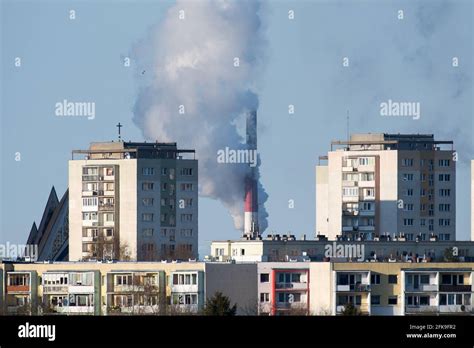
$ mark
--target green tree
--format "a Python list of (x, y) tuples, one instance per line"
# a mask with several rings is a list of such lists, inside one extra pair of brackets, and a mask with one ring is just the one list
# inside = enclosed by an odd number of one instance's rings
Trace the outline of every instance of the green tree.
[(342, 315), (347, 316), (356, 316), (360, 315), (360, 311), (350, 302), (346, 305), (345, 305), (343, 310), (341, 313)]
[(216, 292), (213, 297), (207, 300), (203, 312), (204, 315), (215, 316), (236, 316), (237, 305), (235, 303), (231, 308), (230, 299), (226, 296), (225, 296), (220, 292)]

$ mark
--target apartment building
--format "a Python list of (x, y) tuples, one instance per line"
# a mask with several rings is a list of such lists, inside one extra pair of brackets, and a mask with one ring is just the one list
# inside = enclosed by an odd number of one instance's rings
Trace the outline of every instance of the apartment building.
[(120, 141), (116, 142), (91, 143), (89, 150), (75, 150), (69, 164), (69, 261), (103, 259), (114, 259), (146, 261), (173, 259), (194, 259), (198, 257), (197, 243), (198, 239), (198, 163), (194, 156), (194, 150), (178, 149), (176, 143), (136, 143)]
[(309, 263), (289, 263), (279, 262), (277, 263), (270, 262), (266, 263), (258, 263), (258, 287), (259, 315), (308, 315), (310, 312), (310, 280)]
[[(387, 261), (403, 261), (422, 262), (445, 261), (448, 254), (455, 250), (457, 256), (452, 257), (451, 260), (474, 262), (474, 243), (467, 241), (439, 241), (436, 237), (425, 241), (409, 241), (404, 237), (397, 237), (383, 236), (377, 237), (372, 241), (350, 241), (342, 239), (335, 241), (331, 241), (326, 238), (318, 237), (314, 239), (296, 239), (294, 235), (269, 235), (265, 238), (258, 240), (237, 240), (215, 241), (211, 242), (211, 255), (207, 256), (207, 260), (218, 261), (253, 262), (277, 262), (310, 260), (315, 261), (357, 261), (360, 257), (367, 261), (374, 260), (381, 262)], [(354, 257), (335, 257), (331, 251), (339, 247), (350, 248), (362, 254)]]
[(408, 240), (427, 240), (433, 235), (439, 240), (455, 240), (455, 167), (453, 141), (436, 141), (433, 135), (407, 134), (368, 134), (352, 134), (349, 141), (333, 141), (327, 156), (320, 157), (320, 163), (316, 168), (316, 231), (318, 235), (324, 235), (333, 241), (339, 236), (350, 239), (372, 240), (381, 235), (402, 236)]
[(311, 280), (318, 283), (311, 299), (312, 303), (311, 309), (313, 313), (320, 313), (325, 312), (335, 315), (344, 314), (345, 308), (349, 302), (363, 315), (474, 315), (472, 304), (474, 293), (473, 283), (474, 263), (423, 263), (389, 262), (349, 263), (338, 262), (324, 263), (311, 263)]

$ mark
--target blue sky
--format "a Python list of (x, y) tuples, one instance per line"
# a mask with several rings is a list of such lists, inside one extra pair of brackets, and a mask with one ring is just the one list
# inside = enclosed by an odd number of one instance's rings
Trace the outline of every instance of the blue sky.
[[(351, 132), (399, 132), (432, 133), (440, 140), (454, 140), (460, 159), (457, 165), (457, 239), (468, 239), (470, 226), (469, 175), (469, 160), (474, 158), (473, 133), (473, 3), (468, 0), (355, 1), (266, 1), (262, 15), (267, 41), (266, 66), (259, 79), (259, 151), (262, 159), (261, 178), (268, 194), (269, 232), (315, 235), (315, 167), (319, 155), (326, 154), (331, 140), (346, 138), (346, 114), (349, 109)], [(73, 149), (87, 148), (89, 141), (111, 140), (116, 137), (115, 123), (122, 122), (125, 140), (143, 140), (142, 134), (132, 121), (138, 87), (133, 66), (124, 68), (122, 61), (136, 43), (144, 38), (151, 27), (162, 20), (173, 1), (19, 1), (1, 0), (1, 7), (1, 163), (0, 242), (25, 242), (33, 220), (39, 221), (52, 184), (62, 195), (67, 186), (67, 163)], [(200, 198), (200, 255), (207, 254), (209, 240), (238, 238), (241, 234), (234, 229), (232, 219), (219, 202)], [(54, 104), (64, 99), (96, 102), (96, 119), (60, 118), (54, 115)], [(405, 118), (382, 118), (378, 106), (389, 99), (421, 102), (421, 120)], [(295, 115), (288, 115), (288, 104), (295, 105)], [(76, 19), (71, 21), (68, 14), (71, 9), (76, 10)], [(342, 67), (342, 57), (349, 57), (349, 67)], [(452, 67), (452, 57), (459, 57), (459, 67)], [(14, 67), (15, 56), (22, 59), (21, 67)], [(295, 10), (295, 19), (288, 20), (288, 10)], [(290, 198), (296, 203), (292, 210), (287, 206)], [(21, 161), (15, 161), (15, 152), (21, 152)], [(397, 18), (400, 8), (404, 13), (403, 21)]]

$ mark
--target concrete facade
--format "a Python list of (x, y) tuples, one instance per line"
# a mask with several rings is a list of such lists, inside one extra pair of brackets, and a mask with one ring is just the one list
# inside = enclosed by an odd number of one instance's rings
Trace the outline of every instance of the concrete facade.
[(168, 259), (196, 259), (198, 255), (198, 187), (197, 160), (183, 157), (190, 153), (194, 154), (194, 150), (179, 150), (174, 143), (134, 143), (113, 142), (109, 143), (92, 143), (89, 150), (81, 150), (73, 151), (73, 156), (79, 154), (86, 156), (82, 159), (72, 159), (69, 163), (69, 191), (70, 251), (69, 260), (74, 261), (92, 259), (111, 259), (149, 261)]
[[(316, 235), (324, 235), (334, 241), (339, 235), (349, 239), (372, 240), (376, 237), (384, 235), (403, 236), (409, 240), (421, 239), (426, 240), (435, 235), (440, 240), (455, 240), (455, 162), (453, 158), (454, 149), (451, 141), (436, 141), (432, 135), (368, 134), (353, 134), (348, 142), (338, 141), (332, 142), (328, 155), (320, 158), (328, 163), (316, 166)], [(341, 148), (332, 148), (345, 145)]]

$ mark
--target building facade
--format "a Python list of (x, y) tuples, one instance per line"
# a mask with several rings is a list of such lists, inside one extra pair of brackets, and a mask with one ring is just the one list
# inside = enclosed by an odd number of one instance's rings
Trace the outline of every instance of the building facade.
[[(89, 149), (73, 151), (73, 157), (69, 164), (69, 199), (70, 243), (69, 260), (73, 261), (93, 259), (114, 259), (147, 261), (173, 259), (194, 259), (198, 257), (197, 243), (198, 237), (198, 172), (197, 161), (194, 157), (194, 150), (182, 150), (177, 148), (176, 143), (134, 143), (118, 141), (120, 142), (92, 143)], [(78, 155), (85, 156), (79, 160), (74, 157)]]
[(455, 167), (453, 141), (436, 141), (433, 135), (405, 134), (372, 134), (353, 134), (349, 141), (333, 141), (327, 156), (319, 157), (327, 164), (319, 164), (316, 168), (316, 233), (334, 240), (339, 236), (351, 239), (371, 240), (381, 235), (403, 236), (408, 240), (428, 240), (432, 235), (441, 240), (455, 240)]

